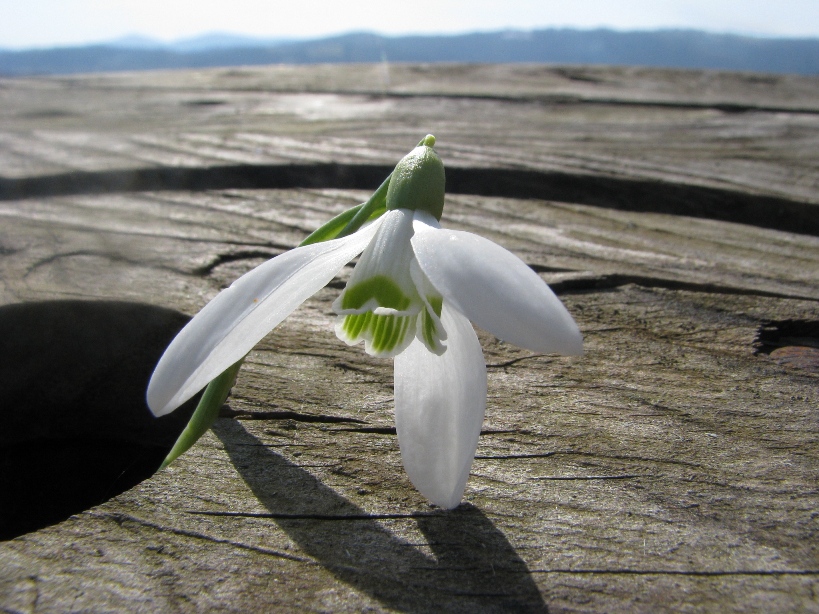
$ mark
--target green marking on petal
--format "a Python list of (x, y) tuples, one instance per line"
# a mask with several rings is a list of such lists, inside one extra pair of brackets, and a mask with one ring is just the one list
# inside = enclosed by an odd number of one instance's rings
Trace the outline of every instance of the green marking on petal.
[(343, 316), (340, 329), (345, 337), (343, 341), (353, 344), (366, 339), (366, 351), (373, 356), (389, 356), (399, 352), (411, 342), (410, 330), (414, 330), (416, 315), (401, 316), (389, 315), (377, 315), (370, 312), (359, 314), (352, 314)]
[(436, 338), (435, 331), (435, 322), (425, 309), (421, 316), (422, 320), (422, 332), (423, 340), (428, 347), (435, 347)]
[(361, 336), (361, 332), (365, 329), (368, 321), (372, 315), (371, 312), (367, 312), (360, 314), (353, 314), (344, 317), (342, 327), (343, 332), (348, 336), (350, 340), (360, 340)]
[(419, 338), (427, 347), (432, 352), (438, 355), (442, 355), (446, 348), (441, 341), (447, 337), (440, 323), (443, 301), (442, 297), (434, 296), (427, 296), (427, 306), (420, 314), (420, 318), (418, 322), (417, 331)]
[(392, 279), (383, 275), (377, 275), (357, 283), (353, 286), (347, 286), (341, 304), (341, 309), (345, 310), (352, 309), (361, 309), (369, 300), (374, 299), (378, 306), (403, 311), (410, 306), (411, 300)]

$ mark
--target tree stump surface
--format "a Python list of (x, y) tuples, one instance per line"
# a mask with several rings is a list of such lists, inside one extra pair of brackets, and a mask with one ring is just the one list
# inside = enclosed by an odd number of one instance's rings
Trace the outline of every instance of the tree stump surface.
[[(0, 348), (5, 428), (0, 434), (5, 542), (0, 542), (0, 610), (9, 612), (144, 611), (500, 612), (819, 611), (819, 393), (819, 78), (607, 67), (419, 65), (336, 65), (153, 72), (0, 80)], [(490, 377), (486, 418), (463, 504), (449, 513), (430, 506), (410, 484), (401, 465), (392, 412), (392, 365), (335, 339), (331, 307), (353, 265), (288, 318), (252, 352), (213, 431), (167, 469), (151, 475), (186, 417), (152, 420), (141, 397), (156, 358), (184, 321), (238, 276), (295, 245), (328, 218), (368, 197), (400, 158), (427, 133), (434, 133), (449, 175), (443, 226), (477, 232), (518, 254), (557, 292), (584, 332), (585, 356), (567, 358), (521, 351), (479, 330)], [(76, 509), (62, 507), (91, 476), (97, 482)]]

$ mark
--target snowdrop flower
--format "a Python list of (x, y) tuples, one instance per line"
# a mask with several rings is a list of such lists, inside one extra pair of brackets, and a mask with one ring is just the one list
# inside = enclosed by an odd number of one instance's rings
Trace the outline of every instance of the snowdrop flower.
[(219, 294), (180, 332), (160, 360), (150, 382), (147, 395), (149, 405), (156, 417), (169, 413), (242, 358), (293, 310), (332, 280), (347, 262), (362, 254), (346, 287), (334, 303), (336, 335), (350, 346), (364, 341), (364, 350), (372, 356), (394, 357), (395, 420), (403, 464), (413, 484), (434, 504), (451, 509), (461, 501), (476, 449), (485, 410), (487, 383), (485, 361), (472, 322), (505, 341), (534, 351), (574, 355), (582, 354), (582, 337), (573, 319), (553, 292), (525, 263), (499, 245), (469, 232), (442, 229), (439, 223), (444, 203), (444, 168), (428, 137), (396, 166), (386, 191), (386, 213), (344, 238), (297, 247), (255, 268)]

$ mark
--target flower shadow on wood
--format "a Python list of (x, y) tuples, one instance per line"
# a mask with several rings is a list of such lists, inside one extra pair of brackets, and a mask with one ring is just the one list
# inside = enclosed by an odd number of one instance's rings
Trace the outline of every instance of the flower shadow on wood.
[(407, 514), (406, 518), (416, 520), (435, 556), (429, 556), (388, 531), (377, 516), (372, 516), (325, 485), (308, 472), (274, 452), (232, 419), (218, 419), (212, 430), (222, 442), (234, 466), (273, 520), (302, 550), (342, 581), (376, 599), (389, 608), (406, 612), (493, 612), (497, 611), (548, 612), (547, 607), (527, 567), (504, 536), (481, 511), (467, 503), (452, 511)]

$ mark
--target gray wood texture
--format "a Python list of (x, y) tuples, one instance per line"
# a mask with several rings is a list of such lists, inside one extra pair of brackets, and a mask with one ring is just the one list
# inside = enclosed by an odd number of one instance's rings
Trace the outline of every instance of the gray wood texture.
[[(238, 276), (297, 243), (329, 217), (361, 201), (420, 138), (433, 132), (449, 175), (443, 225), (480, 233), (518, 254), (556, 290), (584, 332), (586, 354), (575, 358), (534, 355), (479, 332), (489, 369), (487, 416), (464, 502), (452, 513), (434, 509), (412, 488), (401, 466), (392, 413), (392, 365), (336, 341), (330, 305), (353, 267), (302, 306), (253, 351), (215, 428), (176, 463), (117, 496), (42, 529), (0, 543), (0, 610), (9, 612), (132, 611), (500, 612), (819, 611), (819, 413), (819, 78), (604, 67), (412, 65), (352, 65), (251, 68), (0, 80), (0, 327), (6, 318), (4, 378), (47, 400), (11, 403), (1, 444), (46, 446), (41, 437), (165, 443), (174, 427), (159, 433), (147, 417), (121, 418), (120, 390), (143, 386), (146, 371), (112, 380), (98, 365), (132, 354), (150, 362), (161, 348), (146, 331), (160, 320), (174, 328)], [(72, 315), (78, 337), (51, 337), (61, 302), (92, 303), (99, 309)], [(59, 379), (74, 349), (95, 376)], [(140, 312), (119, 312), (115, 301), (141, 304)], [(61, 404), (72, 394), (80, 400), (70, 413)], [(11, 358), (33, 347), (27, 363)]]

